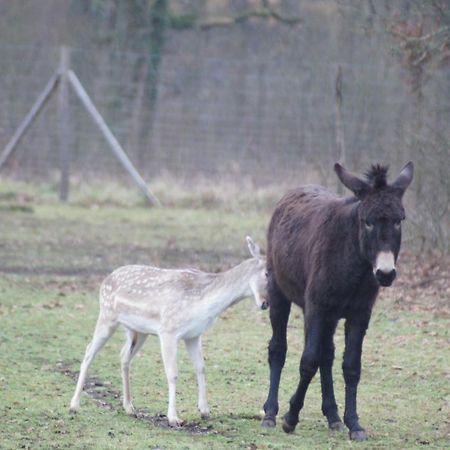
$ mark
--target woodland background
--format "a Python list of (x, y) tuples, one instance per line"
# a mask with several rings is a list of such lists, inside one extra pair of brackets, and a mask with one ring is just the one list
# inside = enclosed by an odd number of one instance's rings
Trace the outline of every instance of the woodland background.
[[(331, 166), (338, 160), (355, 172), (364, 172), (372, 162), (389, 163), (393, 177), (409, 159), (416, 163), (416, 178), (407, 199), (411, 226), (409, 240), (419, 248), (449, 250), (450, 149), (450, 64), (450, 2), (446, 0), (410, 1), (300, 0), (41, 0), (16, 2), (0, 1), (0, 147), (4, 146), (59, 63), (61, 45), (69, 46), (70, 64), (112, 130), (150, 186), (157, 180), (166, 180), (168, 187), (178, 184), (193, 191), (199, 182), (219, 184), (225, 180), (250, 191), (259, 186), (291, 186), (310, 181), (338, 188)], [(126, 181), (127, 177), (72, 92), (70, 103), (70, 126), (66, 138), (70, 151), (72, 181), (79, 184), (110, 179)], [(45, 111), (10, 160), (2, 175), (15, 179), (57, 181), (59, 164), (56, 101), (49, 101)]]

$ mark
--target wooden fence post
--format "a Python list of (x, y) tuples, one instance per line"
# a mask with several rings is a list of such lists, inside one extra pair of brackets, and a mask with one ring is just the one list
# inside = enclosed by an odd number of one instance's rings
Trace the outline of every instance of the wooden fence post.
[(4, 166), (6, 162), (51, 95), (60, 83), (60, 89), (58, 105), (58, 128), (61, 177), (60, 186), (60, 201), (66, 201), (69, 193), (69, 171), (71, 155), (70, 153), (69, 130), (70, 121), (68, 83), (72, 86), (76, 94), (106, 139), (116, 157), (132, 178), (134, 182), (151, 204), (155, 206), (161, 206), (160, 201), (150, 190), (108, 127), (86, 92), (75, 74), (70, 68), (70, 55), (68, 47), (62, 47), (59, 69), (54, 73), (28, 113), (25, 117), (0, 155), (0, 171)]
[(69, 82), (74, 89), (76, 94), (83, 104), (89, 114), (97, 125), (107, 141), (111, 149), (122, 165), (130, 175), (137, 186), (153, 206), (160, 206), (161, 204), (157, 197), (152, 193), (138, 172), (133, 165), (117, 140), (111, 131), (94, 105), (75, 73), (71, 69), (67, 73)]
[(66, 201), (68, 197), (69, 191), (70, 176), (69, 172), (70, 164), (70, 153), (69, 130), (70, 119), (69, 114), (69, 107), (67, 73), (70, 66), (70, 49), (64, 46), (60, 49), (60, 64), (59, 68), (60, 74), (60, 80), (58, 102), (58, 129), (59, 151), (61, 176), (60, 181), (60, 190), (59, 197), (60, 201)]
[(0, 170), (3, 168), (6, 162), (11, 155), (26, 132), (50, 97), (52, 93), (57, 87), (60, 77), (59, 71), (56, 71), (52, 76), (45, 87), (36, 100), (32, 107), (18, 127), (9, 142), (8, 142), (0, 156)]
[[(339, 64), (335, 84), (335, 90), (336, 112), (336, 143), (338, 151), (338, 161), (341, 165), (345, 166), (346, 162), (346, 149), (345, 144), (343, 123), (342, 116), (343, 92), (342, 86), (343, 82), (342, 68)], [(337, 185), (337, 192), (342, 195), (343, 192), (343, 187), (342, 183), (338, 182)]]

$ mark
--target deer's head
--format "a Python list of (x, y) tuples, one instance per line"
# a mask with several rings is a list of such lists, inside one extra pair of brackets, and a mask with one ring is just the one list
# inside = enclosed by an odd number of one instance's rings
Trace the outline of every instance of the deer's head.
[(254, 297), (257, 306), (262, 309), (268, 309), (267, 279), (266, 260), (265, 255), (262, 255), (259, 247), (250, 236), (246, 237), (248, 247), (254, 261), (253, 270), (249, 282), (249, 286)]

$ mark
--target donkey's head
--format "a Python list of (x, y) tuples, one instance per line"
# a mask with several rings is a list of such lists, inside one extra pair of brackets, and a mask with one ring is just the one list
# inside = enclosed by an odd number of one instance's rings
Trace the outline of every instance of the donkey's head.
[(395, 181), (391, 184), (387, 184), (387, 166), (374, 165), (366, 174), (366, 179), (362, 180), (346, 171), (341, 165), (335, 163), (335, 170), (341, 182), (354, 193), (360, 201), (358, 208), (359, 232), (359, 241), (361, 253), (372, 265), (375, 277), (381, 286), (390, 286), (394, 280), (396, 275), (395, 265), (401, 245), (401, 223), (405, 218), (405, 213), (402, 203), (403, 194), (413, 179), (413, 163), (409, 162), (404, 167)]
[(249, 286), (254, 297), (257, 306), (262, 309), (267, 309), (268, 307), (267, 281), (266, 260), (265, 256), (262, 255), (259, 247), (250, 236), (246, 237), (248, 247), (255, 263), (249, 281)]

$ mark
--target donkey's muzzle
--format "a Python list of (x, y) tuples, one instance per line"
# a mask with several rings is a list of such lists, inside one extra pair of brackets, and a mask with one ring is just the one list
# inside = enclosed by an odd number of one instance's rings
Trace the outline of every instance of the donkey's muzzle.
[(386, 287), (391, 286), (391, 285), (396, 277), (396, 271), (397, 270), (393, 269), (387, 272), (379, 269), (377, 269), (375, 273), (375, 277), (380, 285)]

